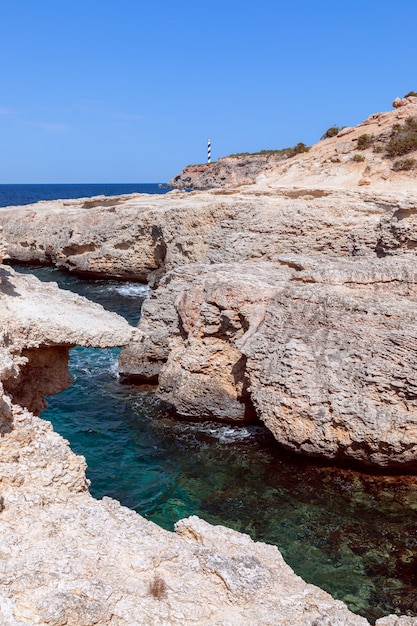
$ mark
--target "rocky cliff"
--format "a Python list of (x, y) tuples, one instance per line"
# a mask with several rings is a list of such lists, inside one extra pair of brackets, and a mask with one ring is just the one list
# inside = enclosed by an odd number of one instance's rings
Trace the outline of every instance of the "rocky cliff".
[(35, 415), (43, 406), (42, 394), (57, 392), (70, 383), (67, 369), (68, 349), (75, 344), (100, 347), (126, 344), (136, 331), (117, 316), (75, 295), (60, 291), (54, 284), (44, 285), (33, 277), (19, 275), (10, 268), (0, 266), (0, 589), (0, 625), (5, 626), (137, 626), (164, 624), (195, 625), (312, 624), (368, 625), (367, 620), (350, 613), (344, 605), (316, 587), (306, 584), (286, 565), (277, 549), (225, 528), (212, 526), (196, 518), (178, 521), (175, 534), (164, 530), (108, 498), (96, 502), (89, 494), (84, 459), (74, 454), (49, 424)]
[(214, 417), (218, 419), (243, 421), (257, 415), (268, 427), (281, 444), (298, 452), (335, 459), (343, 458), (388, 467), (399, 465), (416, 469), (417, 463), (416, 345), (417, 326), (415, 321), (417, 265), (416, 256), (348, 260), (334, 260), (296, 255), (283, 255), (274, 263), (251, 263), (187, 266), (169, 273), (145, 304), (139, 328), (144, 334), (121, 354), (120, 370), (142, 378), (159, 376), (158, 394), (182, 414), (196, 418)]
[(255, 183), (258, 176), (272, 170), (280, 160), (286, 158), (286, 154), (277, 152), (276, 154), (249, 154), (233, 155), (221, 158), (216, 162), (186, 166), (181, 173), (172, 178), (168, 183), (168, 187), (179, 189), (183, 189), (204, 190), (214, 188), (231, 187)]
[[(123, 353), (120, 364), (123, 375), (159, 382), (159, 393), (185, 415), (203, 414), (233, 420), (249, 419), (255, 415), (266, 422), (280, 443), (299, 452), (334, 458), (343, 457), (380, 465), (414, 464), (414, 448), (410, 437), (415, 413), (411, 355), (394, 386), (390, 366), (401, 362), (399, 347), (392, 338), (394, 318), (408, 353), (413, 354), (413, 324), (408, 312), (414, 305), (412, 276), (416, 245), (417, 188), (413, 171), (391, 169), (388, 177), (383, 173), (392, 160), (385, 154), (399, 133), (415, 132), (403, 126), (417, 114), (417, 98), (410, 97), (397, 103), (393, 111), (374, 115), (356, 128), (342, 129), (337, 136), (322, 140), (307, 153), (278, 162), (251, 186), (187, 193), (176, 190), (163, 196), (139, 195), (49, 202), (1, 210), (0, 217), (9, 245), (6, 252), (15, 260), (48, 263), (83, 274), (145, 280), (161, 287), (145, 306), (140, 328), (142, 337)], [(280, 361), (259, 363), (248, 351), (254, 340), (243, 347), (237, 341), (255, 323), (240, 320), (242, 305), (260, 311), (258, 340), (265, 353), (283, 354), (293, 364), (285, 369)], [(360, 356), (340, 360), (342, 367), (332, 390), (335, 366), (327, 356), (331, 346), (342, 355), (350, 354), (351, 338), (357, 323), (367, 328), (377, 345), (378, 363), (383, 381), (377, 384), (368, 372), (376, 370), (365, 335), (359, 343)], [(284, 271), (282, 257), (287, 254), (309, 256), (316, 267), (309, 280), (297, 268), (302, 259)], [(205, 297), (206, 279), (215, 284), (222, 276), (222, 305)], [(284, 351), (266, 324), (278, 325), (281, 318), (288, 319), (281, 331), (291, 349)], [(408, 423), (390, 438), (396, 415)], [(354, 391), (351, 398), (357, 420), (348, 412), (349, 388)], [(274, 398), (274, 418), (262, 398)], [(341, 285), (333, 285), (330, 270), (340, 274)], [(297, 377), (285, 375), (298, 369), (306, 387), (300, 385)], [(365, 294), (369, 313), (358, 313)], [(230, 312), (230, 320), (218, 319), (218, 310)], [(378, 447), (374, 433), (388, 431)], [(279, 372), (267, 376), (262, 368), (279, 367)], [(369, 184), (363, 184), (363, 168), (366, 160)], [(395, 317), (387, 314), (387, 301), (396, 309)], [(354, 161), (351, 153), (360, 155), (365, 161)], [(306, 335), (301, 337), (296, 329), (306, 327)], [(236, 283), (244, 300), (236, 299)], [(328, 268), (327, 274), (319, 264), (320, 258)], [(397, 286), (406, 291), (397, 298)], [(352, 373), (361, 363), (361, 375)], [(367, 324), (370, 319), (378, 320), (372, 328)], [(326, 335), (318, 333), (319, 328), (327, 328)], [(309, 380), (309, 367), (316, 374)]]
[(0, 221), (8, 242), (7, 253), (15, 261), (51, 264), (69, 271), (91, 276), (102, 276), (156, 282), (168, 271), (184, 264), (253, 261), (274, 261), (283, 253), (319, 254), (328, 257), (353, 257), (394, 255), (411, 252), (416, 244), (415, 226), (417, 190), (405, 185), (400, 192), (320, 188), (249, 188), (241, 191), (219, 190), (189, 193), (174, 191), (164, 196), (140, 196), (87, 200), (59, 201), (2, 209), (0, 213)]
[[(97, 502), (88, 493), (84, 458), (74, 454), (51, 426), (26, 408), (29, 404), (36, 411), (41, 408), (40, 394), (56, 392), (69, 382), (65, 367), (50, 357), (62, 350), (61, 358), (73, 343), (103, 347), (126, 343), (134, 330), (116, 316), (76, 296), (60, 292), (55, 285), (42, 285), (34, 277), (20, 276), (9, 268), (1, 267), (0, 306), (2, 324), (0, 355), (0, 625), (5, 626), (86, 626), (227, 625), (350, 626), (369, 626), (368, 620), (350, 613), (346, 606), (315, 586), (307, 584), (288, 567), (276, 547), (254, 542), (247, 536), (223, 527), (214, 527), (195, 517), (178, 521), (175, 533), (167, 532), (107, 497)], [(390, 616), (377, 621), (377, 626), (412, 626), (417, 620)], [(12, 383), (25, 372), (23, 388)]]

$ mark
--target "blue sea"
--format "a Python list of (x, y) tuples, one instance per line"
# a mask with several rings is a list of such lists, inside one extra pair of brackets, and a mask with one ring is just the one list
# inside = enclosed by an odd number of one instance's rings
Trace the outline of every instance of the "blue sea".
[[(178, 419), (172, 409), (156, 397), (154, 388), (122, 384), (117, 375), (118, 350), (101, 350), (76, 348), (71, 351), (70, 369), (75, 382), (72, 387), (48, 399), (49, 405), (42, 415), (70, 442), (73, 449), (86, 457), (92, 494), (98, 498), (108, 495), (169, 530), (179, 518), (195, 514), (214, 524), (222, 524), (249, 534), (253, 539), (277, 545), (292, 568), (306, 580), (323, 588), (371, 621), (390, 613), (417, 615), (417, 479), (411, 476), (381, 476), (328, 465), (291, 454), (280, 448), (268, 431), (260, 424), (239, 426), (206, 421), (193, 422)], [(133, 325), (138, 322), (142, 302), (149, 292), (147, 287), (137, 283), (81, 279), (52, 268), (16, 267), (19, 271), (35, 273), (42, 281), (55, 281), (63, 288), (76, 292), (122, 315)], [(34, 200), (136, 192), (163, 193), (167, 190), (154, 185), (1, 185), (0, 205), (28, 203)]]
[(155, 194), (165, 193), (169, 190), (164, 183), (144, 184), (125, 183), (127, 184), (115, 183), (113, 184), (0, 184), (0, 207), (12, 206), (28, 204), (43, 200), (66, 199), (89, 197), (100, 195), (110, 196), (135, 193), (150, 193)]

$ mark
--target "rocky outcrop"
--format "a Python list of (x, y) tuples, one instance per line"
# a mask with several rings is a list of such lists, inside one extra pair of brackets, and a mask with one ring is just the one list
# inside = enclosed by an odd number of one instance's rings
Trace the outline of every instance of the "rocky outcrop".
[[(46, 406), (44, 396), (59, 392), (71, 383), (68, 368), (69, 349), (76, 345), (99, 347), (125, 346), (137, 332), (116, 314), (107, 312), (103, 308), (69, 292), (59, 290), (55, 283), (43, 284), (31, 275), (20, 275), (7, 266), (0, 265), (0, 349), (3, 367), (0, 374), (4, 389), (14, 402), (38, 413)], [(9, 401), (3, 397), (4, 415), (9, 415)]]
[(272, 191), (249, 191), (233, 194), (217, 191), (190, 194), (175, 191), (163, 196), (133, 196), (126, 198), (109, 198), (105, 201), (59, 201), (0, 210), (0, 218), (8, 244), (7, 252), (13, 260), (55, 265), (66, 270), (92, 276), (104, 276), (155, 282), (166, 272), (181, 265), (199, 262), (217, 263), (249, 261), (275, 261), (282, 253), (317, 254), (328, 256), (384, 256), (413, 251), (415, 244), (415, 222), (417, 210), (417, 193), (410, 191), (399, 195), (395, 194), (325, 189), (280, 189)]
[(3, 259), (5, 256), (8, 244), (7, 243), (4, 239), (2, 235), (3, 231), (3, 229), (0, 225), (0, 265), (3, 261)]
[(278, 162), (287, 157), (279, 152), (270, 154), (261, 153), (255, 154), (241, 154), (220, 158), (216, 162), (186, 166), (181, 173), (172, 178), (168, 183), (168, 187), (180, 189), (207, 190), (205, 189), (228, 187), (233, 187), (255, 183), (257, 178), (261, 173), (264, 174), (274, 168)]
[(159, 395), (184, 415), (241, 421), (253, 417), (252, 408), (281, 444), (298, 452), (334, 459), (345, 459), (388, 467), (417, 467), (417, 443), (415, 437), (417, 422), (417, 364), (415, 311), (417, 294), (417, 261), (414, 256), (363, 260), (326, 260), (296, 255), (280, 256), (276, 264), (203, 265), (183, 267), (169, 274), (144, 305), (140, 339), (122, 353), (120, 369), (126, 374), (131, 366), (136, 376), (146, 377), (152, 363), (152, 376), (159, 374)]
[(306, 583), (287, 566), (276, 547), (254, 542), (247, 536), (222, 527), (214, 527), (195, 517), (177, 522), (175, 534), (164, 530), (108, 498), (96, 502), (89, 494), (83, 457), (76, 456), (50, 425), (29, 411), (28, 407), (38, 412), (42, 407), (41, 394), (57, 392), (70, 382), (66, 368), (68, 347), (75, 344), (100, 347), (126, 344), (136, 331), (116, 316), (74, 294), (59, 291), (55, 284), (43, 285), (33, 277), (19, 275), (10, 268), (1, 266), (0, 301), (0, 381), (0, 432), (0, 625), (5, 626), (97, 626), (192, 625), (234, 624), (238, 625), (267, 624), (315, 625), (329, 623), (350, 626), (367, 626), (367, 620), (351, 613), (344, 604), (331, 598), (326, 592)]
[(164, 195), (133, 194), (125, 196), (42, 202), (21, 207), (1, 208), (0, 219), (8, 245), (7, 254), (15, 261), (48, 264), (81, 274), (144, 281), (154, 283), (166, 272), (180, 265), (198, 262), (273, 261), (284, 252), (346, 256), (383, 256), (415, 250), (414, 224), (417, 208), (417, 192), (415, 174), (416, 153), (409, 152), (406, 167), (387, 151), (391, 138), (408, 119), (417, 119), (417, 97), (409, 96), (390, 112), (373, 114), (360, 125), (340, 130), (338, 134), (317, 143), (308, 152), (288, 158), (281, 155), (239, 155), (221, 159), (216, 163), (188, 168), (189, 178), (180, 178), (177, 185), (211, 187), (211, 191), (186, 193), (176, 190)]

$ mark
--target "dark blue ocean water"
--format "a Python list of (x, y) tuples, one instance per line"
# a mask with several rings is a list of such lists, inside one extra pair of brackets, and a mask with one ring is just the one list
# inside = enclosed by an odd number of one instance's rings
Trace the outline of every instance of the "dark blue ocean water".
[(0, 207), (21, 205), (36, 202), (42, 200), (65, 199), (88, 197), (100, 195), (110, 196), (134, 193), (165, 193), (170, 190), (165, 185), (156, 183), (154, 184), (127, 183), (125, 184), (116, 183), (112, 184), (0, 184)]
[[(280, 448), (262, 425), (231, 426), (208, 421), (192, 422), (179, 420), (168, 406), (159, 401), (152, 388), (120, 384), (117, 374), (118, 350), (100, 350), (76, 348), (71, 351), (70, 369), (74, 379), (72, 387), (48, 399), (49, 406), (42, 414), (70, 442), (73, 449), (86, 457), (92, 493), (97, 499), (107, 494), (169, 530), (180, 517), (196, 514), (210, 522), (225, 525), (250, 534), (252, 538), (277, 545), (292, 568), (306, 580), (328, 590), (334, 597), (344, 600), (352, 610), (373, 620), (389, 613), (417, 614), (417, 481), (415, 477), (379, 476), (331, 466), (289, 454)], [(130, 323), (136, 324), (148, 289), (140, 284), (98, 280), (82, 280), (50, 268), (19, 268), (19, 271), (36, 273), (41, 280), (54, 280), (62, 287), (79, 293), (126, 317)]]

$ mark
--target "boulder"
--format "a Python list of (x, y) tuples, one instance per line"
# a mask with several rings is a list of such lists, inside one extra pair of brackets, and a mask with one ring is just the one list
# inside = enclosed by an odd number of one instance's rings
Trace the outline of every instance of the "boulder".
[[(145, 306), (139, 328), (143, 335), (127, 349), (135, 375), (146, 377), (149, 360), (153, 364), (152, 376), (159, 374), (158, 395), (176, 407), (180, 414), (197, 418), (210, 416), (221, 420), (243, 421), (256, 416), (264, 422), (281, 444), (297, 452), (332, 459), (344, 459), (377, 466), (413, 468), (417, 466), (417, 378), (416, 325), (414, 313), (417, 293), (417, 259), (413, 256), (377, 259), (334, 260), (283, 254), (276, 263), (196, 265), (179, 268), (166, 276)], [(122, 352), (122, 372), (128, 376), (129, 368)]]

